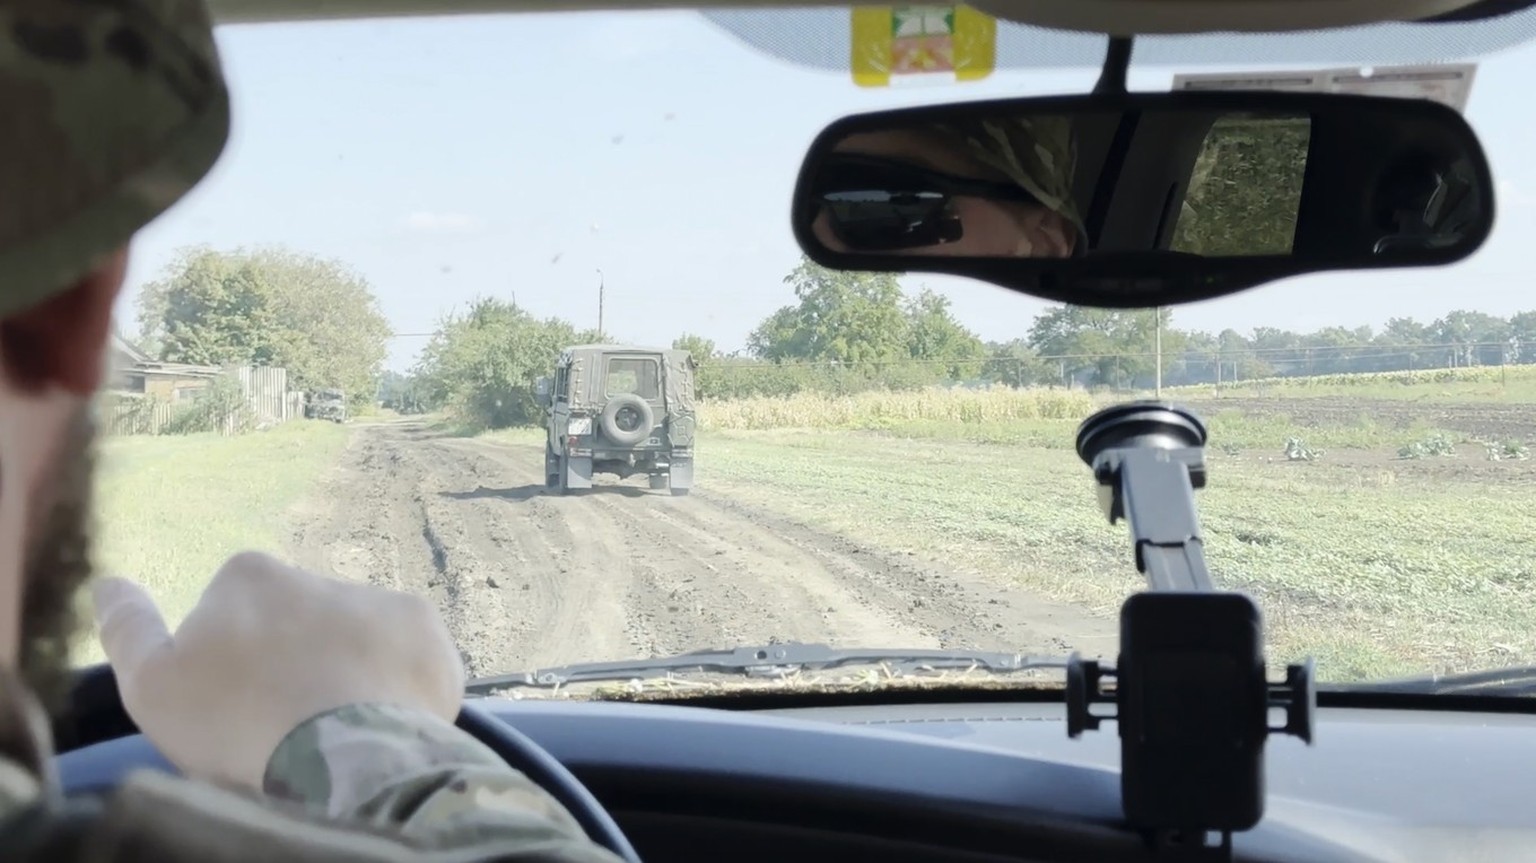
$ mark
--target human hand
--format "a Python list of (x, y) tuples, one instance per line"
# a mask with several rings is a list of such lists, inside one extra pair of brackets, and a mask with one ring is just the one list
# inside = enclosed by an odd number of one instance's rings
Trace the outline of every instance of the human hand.
[(419, 596), (316, 576), (260, 553), (246, 552), (231, 557), (214, 576), (196, 605), (172, 636), (151, 597), (139, 585), (115, 577), (98, 580), (93, 595), (103, 648), (115, 672), (125, 710), (145, 734), (183, 774), (259, 788), (268, 760), (287, 733), (314, 716), (353, 703), (384, 703), (424, 710), (452, 722), (461, 707), (465, 676), (462, 660), (436, 608)]

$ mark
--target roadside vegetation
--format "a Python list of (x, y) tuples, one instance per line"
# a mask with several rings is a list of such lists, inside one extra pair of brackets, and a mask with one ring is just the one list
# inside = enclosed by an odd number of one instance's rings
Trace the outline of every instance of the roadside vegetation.
[(366, 280), (340, 262), (275, 246), (252, 249), (215, 250), (209, 247), (183, 248), (158, 278), (142, 287), (138, 299), (138, 347), (158, 362), (212, 366), (272, 366), (286, 369), (290, 388), (299, 391), (338, 386), (346, 392), (353, 411), (375, 402), (374, 394), (392, 330)]
[[(288, 537), (290, 512), (311, 491), (339, 457), (350, 431), (343, 426), (323, 421), (294, 421), (258, 434), (234, 436), (207, 433), (178, 436), (126, 436), (103, 441), (97, 493), (97, 564), (101, 572), (122, 575), (142, 582), (154, 596), (173, 627), (195, 603), (208, 579), (231, 553), (244, 549), (281, 550)], [(91, 636), (79, 646), (78, 663), (101, 661), (99, 644)]]
[(1177, 398), (1316, 398), (1332, 396), (1362, 399), (1397, 400), (1428, 404), (1468, 402), (1494, 402), (1520, 404), (1536, 402), (1536, 364), (1487, 365), (1394, 371), (1262, 378), (1221, 385), (1194, 385), (1170, 388), (1168, 394)]

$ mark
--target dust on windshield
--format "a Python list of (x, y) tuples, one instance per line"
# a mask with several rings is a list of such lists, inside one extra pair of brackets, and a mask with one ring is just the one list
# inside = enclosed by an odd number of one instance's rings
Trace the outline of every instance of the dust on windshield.
[[(1013, 71), (943, 90), (861, 89), (849, 75), (770, 62), (691, 12), (418, 19), (228, 28), (219, 33), (238, 110), (231, 152), (199, 191), (140, 236), (119, 321), (118, 374), (102, 401), (106, 470), (99, 502), (102, 565), (144, 579), (174, 622), (229, 553), (254, 546), (339, 577), (422, 593), (439, 605), (473, 675), (772, 642), (1114, 656), (1119, 603), (1141, 586), (1123, 525), (1108, 525), (1072, 444), (1077, 423), (1101, 405), (1156, 393), (1191, 407), (1210, 424), (1210, 483), (1196, 495), (1214, 580), (1260, 600), (1275, 662), (1315, 655), (1325, 683), (1536, 662), (1536, 313), (1524, 251), (1536, 234), (1536, 171), (1523, 156), (1536, 122), (1522, 109), (1536, 50), (1519, 48), (1482, 62), (1467, 110), (1500, 179), (1499, 221), (1485, 250), (1455, 268), (1299, 278), (1223, 300), (1157, 312), (1050, 306), (964, 279), (831, 272), (804, 261), (790, 233), (787, 204), (804, 149), (825, 124), (845, 114), (910, 102), (1087, 90), (1097, 70), (1045, 75)], [(1239, 128), (1213, 131), (1179, 241), (1214, 248), (1240, 229), (1288, 245), (1287, 205), (1305, 142), (1256, 171)], [(342, 392), (347, 423), (306, 415), (304, 393)], [(1173, 68), (1133, 73), (1133, 85), (1166, 90)]]

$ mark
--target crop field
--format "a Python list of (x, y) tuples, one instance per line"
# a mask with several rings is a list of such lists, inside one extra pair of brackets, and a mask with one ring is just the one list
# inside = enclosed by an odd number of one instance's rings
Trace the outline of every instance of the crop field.
[[(1210, 485), (1197, 495), (1210, 565), (1221, 584), (1246, 590), (1261, 599), (1278, 656), (1315, 655), (1324, 679), (1340, 680), (1476, 668), (1536, 660), (1536, 462), (1526, 457), (1536, 435), (1536, 368), (1342, 376), (1166, 391), (1165, 396), (1192, 408), (1209, 424)], [(1027, 592), (1079, 605), (1110, 621), (1127, 592), (1139, 586), (1124, 525), (1109, 526), (1096, 509), (1089, 472), (1073, 451), (1075, 424), (1098, 404), (1081, 392), (868, 395), (857, 400), (708, 405), (710, 436), (700, 464), (711, 490), (762, 505), (823, 530), (1001, 579)]]
[[(1118, 604), (1139, 585), (1123, 524), (1110, 526), (1097, 510), (1089, 473), (1072, 448), (1076, 424), (1104, 400), (1079, 391), (998, 389), (756, 399), (702, 405), (696, 490), (682, 499), (602, 476), (593, 491), (559, 498), (543, 489), (543, 435), (524, 429), (470, 436), (424, 418), (383, 418), (343, 427), (312, 423), (235, 439), (162, 438), (112, 442), (102, 499), (102, 563), (147, 580), (174, 619), (184, 612), (222, 557), (241, 547), (277, 548), (304, 566), (429, 595), (443, 611), (473, 675), (781, 639), (868, 646), (957, 647), (1113, 655)], [(1166, 392), (1209, 422), (1210, 485), (1197, 493), (1209, 561), (1220, 584), (1249, 591), (1262, 601), (1274, 660), (1315, 655), (1324, 680), (1345, 680), (1536, 662), (1536, 461), (1526, 457), (1536, 435), (1536, 369), (1514, 368), (1259, 382)]]

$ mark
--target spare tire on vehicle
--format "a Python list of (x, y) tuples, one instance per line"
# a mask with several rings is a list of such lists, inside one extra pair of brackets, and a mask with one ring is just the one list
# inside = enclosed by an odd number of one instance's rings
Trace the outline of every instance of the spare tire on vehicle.
[(631, 446), (648, 439), (655, 425), (655, 418), (651, 405), (639, 395), (628, 393), (612, 397), (605, 406), (599, 420), (601, 431), (610, 441), (621, 446)]

